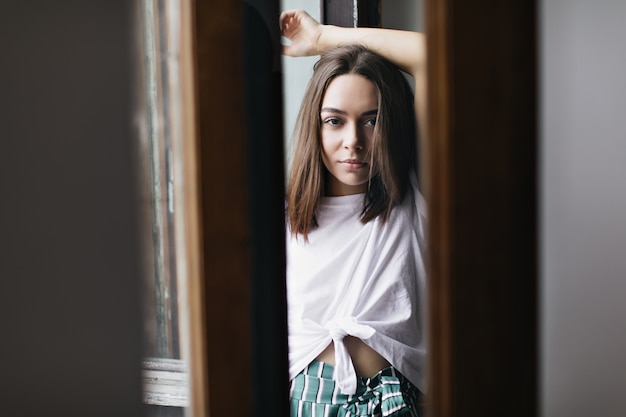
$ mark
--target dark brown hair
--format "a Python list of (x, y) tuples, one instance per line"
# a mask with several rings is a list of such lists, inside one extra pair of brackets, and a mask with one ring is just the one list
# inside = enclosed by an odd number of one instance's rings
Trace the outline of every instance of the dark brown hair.
[(415, 168), (417, 134), (413, 93), (406, 79), (397, 67), (384, 58), (361, 46), (352, 45), (334, 49), (323, 55), (315, 65), (313, 75), (308, 85), (296, 122), (294, 136), (297, 141), (287, 191), (287, 213), (292, 234), (302, 234), (306, 239), (310, 231), (316, 226), (316, 212), (320, 201), (324, 194), (325, 179), (328, 174), (322, 160), (320, 109), (325, 93), (332, 79), (345, 74), (357, 74), (363, 76), (373, 83), (377, 91), (379, 104), (372, 148), (373, 166), (377, 166), (377, 172), (371, 179), (363, 204), (361, 222), (366, 223), (380, 215), (385, 222), (395, 205), (401, 203), (408, 188), (410, 171)]

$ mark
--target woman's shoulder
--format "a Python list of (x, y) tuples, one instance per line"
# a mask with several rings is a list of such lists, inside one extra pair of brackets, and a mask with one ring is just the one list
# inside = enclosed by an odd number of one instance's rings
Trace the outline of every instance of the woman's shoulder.
[(400, 210), (412, 218), (416, 217), (426, 219), (427, 207), (425, 199), (421, 192), (416, 174), (411, 171), (409, 178), (409, 185), (402, 203), (399, 206)]
[(403, 200), (401, 204), (397, 205), (392, 211), (387, 225), (382, 227), (388, 227), (390, 234), (396, 233), (400, 235), (405, 235), (409, 230), (413, 231), (419, 242), (423, 242), (426, 229), (427, 211), (426, 202), (420, 190), (416, 175), (412, 174), (410, 180), (410, 184)]
[(411, 194), (409, 198), (415, 206), (417, 212), (422, 216), (426, 217), (427, 211), (427, 206), (425, 198), (421, 192), (417, 176), (415, 172), (411, 172), (409, 180), (410, 184), (409, 190)]

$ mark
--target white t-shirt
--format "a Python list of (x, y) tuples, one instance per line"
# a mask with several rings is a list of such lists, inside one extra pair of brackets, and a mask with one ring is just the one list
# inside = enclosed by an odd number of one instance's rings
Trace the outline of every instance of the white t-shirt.
[(323, 198), (317, 214), (318, 227), (310, 231), (307, 243), (301, 235), (293, 236), (287, 230), (287, 270), (289, 365), (290, 379), (295, 377), (333, 341), (335, 346), (335, 378), (344, 394), (353, 394), (356, 389), (356, 374), (343, 340), (343, 336), (350, 335), (359, 338), (380, 354), (424, 393), (424, 380), (426, 348), (424, 318), (426, 297), (424, 260), (425, 204), (413, 176), (410, 189), (403, 203), (395, 207), (385, 224), (379, 217), (363, 225), (359, 220), (363, 205), (364, 194)]

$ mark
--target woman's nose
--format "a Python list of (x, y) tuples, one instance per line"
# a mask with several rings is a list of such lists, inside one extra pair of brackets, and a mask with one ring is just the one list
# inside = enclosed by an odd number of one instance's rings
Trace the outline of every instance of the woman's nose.
[(346, 128), (344, 139), (344, 147), (347, 149), (354, 149), (359, 151), (363, 149), (363, 144), (360, 132), (359, 131), (358, 126), (354, 125), (345, 126)]

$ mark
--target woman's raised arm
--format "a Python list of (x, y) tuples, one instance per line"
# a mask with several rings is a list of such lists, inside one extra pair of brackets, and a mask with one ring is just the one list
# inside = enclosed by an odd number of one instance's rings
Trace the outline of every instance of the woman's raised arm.
[(319, 55), (330, 48), (351, 44), (359, 44), (388, 59), (402, 70), (414, 77), (416, 85), (415, 98), (417, 115), (421, 133), (423, 133), (425, 119), (426, 57), (426, 42), (424, 34), (416, 32), (378, 28), (347, 28), (320, 24), (303, 10), (289, 10), (280, 14), (280, 26), (282, 34), (291, 41), (291, 45), (283, 45), (283, 54), (290, 56), (304, 56)]
[(322, 54), (326, 49), (349, 44), (359, 44), (371, 50), (388, 59), (404, 71), (415, 77), (424, 70), (425, 62), (425, 40), (423, 34), (416, 32), (377, 28), (347, 28), (329, 25), (323, 25), (319, 23), (303, 10), (290, 10), (282, 13), (280, 17), (281, 33), (293, 43), (283, 46), (283, 54), (290, 56), (306, 56)]

